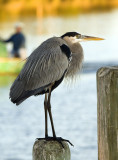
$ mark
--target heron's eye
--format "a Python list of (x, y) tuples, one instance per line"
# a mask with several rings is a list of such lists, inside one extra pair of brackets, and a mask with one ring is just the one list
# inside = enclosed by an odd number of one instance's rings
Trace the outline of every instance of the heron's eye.
[(75, 36), (77, 37), (75, 38), (80, 39), (81, 38), (81, 34), (79, 34)]

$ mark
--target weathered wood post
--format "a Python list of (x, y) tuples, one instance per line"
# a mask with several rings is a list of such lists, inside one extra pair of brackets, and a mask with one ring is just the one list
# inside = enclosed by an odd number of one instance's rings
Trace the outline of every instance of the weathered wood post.
[(55, 141), (38, 140), (36, 140), (33, 147), (33, 151), (32, 156), (33, 154), (33, 160), (70, 160), (70, 153), (69, 144), (68, 146), (67, 142), (62, 142), (64, 146), (64, 147), (63, 149), (62, 145)]
[(99, 69), (97, 73), (97, 87), (98, 103), (97, 101), (98, 107), (98, 160), (118, 160), (118, 66), (116, 67), (104, 67)]

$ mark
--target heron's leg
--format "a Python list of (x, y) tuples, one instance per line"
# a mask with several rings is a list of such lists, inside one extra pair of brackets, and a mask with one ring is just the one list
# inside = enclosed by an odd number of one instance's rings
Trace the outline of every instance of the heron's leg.
[(45, 138), (49, 137), (48, 136), (48, 123), (47, 110), (48, 112), (47, 107), (47, 92), (45, 95), (44, 105), (45, 115)]
[[(39, 140), (43, 140), (52, 141), (53, 140), (59, 142), (64, 149), (64, 146), (62, 142), (63, 141), (65, 141), (69, 143), (73, 146), (73, 144), (68, 140), (64, 139), (60, 137), (56, 137), (56, 135), (54, 127), (52, 115), (51, 110), (50, 97), (51, 99), (51, 89), (52, 85), (49, 90), (48, 99), (47, 98), (47, 94), (45, 94), (45, 99), (44, 103), (45, 111), (45, 138), (36, 138)], [(47, 115), (47, 110), (49, 112), (49, 116), (50, 118), (51, 124), (53, 135), (53, 137), (49, 137), (48, 134), (48, 130)]]
[(52, 130), (53, 136), (54, 137), (56, 137), (56, 133), (55, 132), (53, 120), (51, 110), (50, 97), (51, 99), (51, 86), (49, 89), (48, 100), (47, 105), (48, 103), (47, 107), (48, 105), (48, 111), (51, 123)]

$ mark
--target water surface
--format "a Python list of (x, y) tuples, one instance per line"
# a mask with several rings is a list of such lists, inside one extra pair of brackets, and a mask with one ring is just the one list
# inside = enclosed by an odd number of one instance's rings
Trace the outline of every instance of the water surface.
[[(70, 140), (74, 145), (74, 147), (69, 147), (71, 148), (72, 160), (97, 160), (97, 111), (96, 78), (96, 72), (97, 68), (96, 66), (100, 67), (104, 64), (106, 65), (110, 64), (115, 65), (117, 64), (118, 54), (118, 47), (117, 43), (118, 39), (118, 23), (117, 19), (118, 15), (118, 11), (117, 10), (107, 13), (103, 13), (89, 14), (79, 15), (75, 17), (50, 17), (42, 19), (35, 19), (34, 17), (26, 18), (22, 20), (25, 23), (24, 32), (27, 38), (27, 43), (28, 55), (43, 41), (49, 37), (54, 35), (59, 36), (68, 31), (77, 31), (84, 34), (103, 37), (107, 40), (99, 42), (83, 42), (82, 45), (84, 49), (85, 56), (84, 61), (86, 65), (86, 72), (82, 72), (74, 85), (71, 86), (65, 83), (61, 84), (52, 94), (52, 111), (54, 118), (55, 127), (57, 135)], [(6, 77), (0, 77), (0, 79), (2, 78), (0, 86), (0, 160), (32, 160), (32, 147), (36, 137), (44, 137), (44, 119), (43, 102), (44, 96), (32, 97), (27, 100), (18, 107), (11, 103), (9, 99), (9, 89), (12, 83), (13, 79), (9, 78), (4, 79)], [(0, 23), (0, 35), (7, 38), (10, 33), (11, 35), (12, 27), (15, 21)], [(51, 136), (51, 128), (49, 128), (49, 132)], [(87, 69), (91, 67), (91, 72)], [(11, 46), (9, 44), (8, 48), (9, 50)]]

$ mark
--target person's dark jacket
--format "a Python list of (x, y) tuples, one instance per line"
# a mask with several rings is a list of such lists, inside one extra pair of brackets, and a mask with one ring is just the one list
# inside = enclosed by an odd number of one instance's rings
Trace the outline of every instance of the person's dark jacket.
[(23, 47), (25, 47), (25, 38), (23, 34), (21, 33), (16, 33), (12, 35), (9, 39), (5, 40), (2, 41), (7, 42), (12, 42), (13, 44), (13, 50), (17, 51), (18, 50)]
[(19, 49), (21, 48), (25, 48), (25, 39), (24, 35), (20, 32), (21, 33), (16, 33), (12, 35), (9, 39), (6, 40), (2, 40), (2, 42), (11, 42), (13, 44), (12, 53), (14, 56), (19, 54)]

